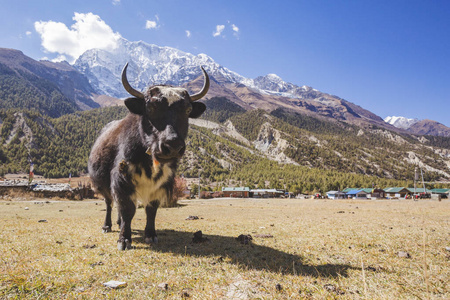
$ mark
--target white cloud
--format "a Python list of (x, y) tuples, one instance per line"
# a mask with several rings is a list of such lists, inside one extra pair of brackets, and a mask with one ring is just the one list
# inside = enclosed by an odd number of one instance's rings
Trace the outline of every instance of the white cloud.
[(232, 30), (234, 31), (233, 35), (238, 39), (239, 39), (239, 29), (235, 24), (231, 24)]
[(112, 0), (112, 4), (115, 5), (119, 5), (121, 0)]
[(191, 32), (188, 30), (184, 31), (186, 32), (186, 36), (189, 38), (191, 36)]
[(119, 33), (115, 33), (99, 16), (92, 13), (82, 14), (84, 13), (74, 13), (73, 20), (76, 22), (69, 28), (64, 24), (60, 22), (48, 21), (40, 21), (34, 23), (35, 29), (41, 38), (41, 43), (46, 52), (57, 53), (60, 55), (66, 55), (69, 62), (72, 63), (82, 54), (89, 49), (97, 48), (107, 50), (116, 49), (118, 41), (121, 37)]
[(26, 36), (31, 36), (32, 32), (30, 31), (26, 31)]
[(59, 55), (59, 56), (51, 60), (53, 62), (58, 62), (67, 61), (67, 57), (64, 55)]
[(150, 20), (146, 20), (146, 23), (145, 28), (148, 29), (155, 29), (159, 28), (159, 23), (158, 25), (159, 19), (158, 15), (155, 15), (155, 17), (156, 21)]
[(154, 21), (147, 20), (146, 23), (146, 24), (145, 28), (148, 29), (155, 29), (157, 27), (157, 23)]
[(223, 36), (221, 37), (225, 38), (225, 32), (229, 32), (229, 30), (230, 26), (233, 33), (233, 34), (238, 40), (239, 38), (239, 31), (240, 31), (239, 27), (234, 24), (230, 24), (232, 23), (229, 21), (227, 21), (228, 25), (227, 26), (223, 25), (216, 25), (216, 31), (212, 33), (214, 37)]
[(218, 25), (216, 26), (216, 30), (213, 34), (214, 37), (220, 36), (225, 28), (225, 25)]

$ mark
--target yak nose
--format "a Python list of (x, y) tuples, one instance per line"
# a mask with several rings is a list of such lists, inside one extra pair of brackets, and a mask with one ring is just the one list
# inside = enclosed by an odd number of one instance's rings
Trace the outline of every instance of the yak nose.
[(174, 139), (172, 140), (167, 140), (161, 144), (160, 148), (163, 155), (167, 157), (179, 157), (183, 155), (185, 151), (186, 145), (185, 147), (185, 142), (181, 139)]

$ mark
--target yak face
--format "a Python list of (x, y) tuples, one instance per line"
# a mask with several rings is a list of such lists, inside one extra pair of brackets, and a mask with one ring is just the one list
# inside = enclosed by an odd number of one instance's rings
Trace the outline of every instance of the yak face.
[(150, 87), (145, 94), (135, 90), (129, 85), (126, 75), (127, 63), (122, 73), (122, 82), (126, 90), (135, 97), (129, 98), (125, 100), (125, 104), (131, 113), (136, 114), (141, 116), (141, 135), (144, 146), (147, 147), (147, 154), (151, 155), (153, 159), (159, 162), (167, 162), (179, 159), (185, 153), (185, 141), (188, 131), (188, 118), (198, 118), (205, 111), (206, 107), (203, 103), (195, 102), (204, 96), (209, 88), (209, 78), (203, 67), (202, 69), (205, 80), (202, 90), (198, 93), (191, 96), (184, 88), (162, 85)]
[(168, 86), (152, 86), (146, 93), (144, 99), (138, 98), (129, 98), (125, 100), (125, 104), (131, 113), (142, 116), (141, 133), (145, 147), (148, 147), (147, 154), (152, 155), (154, 159), (160, 162), (167, 162), (181, 157), (185, 151), (185, 141), (188, 131), (188, 118), (198, 118), (205, 111), (206, 107), (203, 103), (197, 102), (192, 102), (187, 90), (183, 88)]

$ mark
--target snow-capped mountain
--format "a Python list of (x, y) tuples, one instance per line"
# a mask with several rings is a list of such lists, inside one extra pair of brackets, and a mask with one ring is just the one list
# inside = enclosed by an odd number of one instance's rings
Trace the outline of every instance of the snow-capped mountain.
[(260, 76), (256, 78), (252, 81), (253, 87), (263, 91), (270, 94), (280, 95), (292, 98), (299, 98), (312, 99), (317, 98), (320, 92), (305, 85), (301, 87), (284, 81), (276, 74), (269, 74), (265, 76)]
[(406, 117), (396, 116), (389, 116), (384, 119), (385, 122), (390, 124), (398, 128), (405, 129), (407, 129), (411, 127), (411, 126), (419, 121), (418, 119), (404, 118)]
[(121, 38), (118, 48), (110, 52), (98, 49), (92, 49), (87, 51), (77, 59), (74, 65), (78, 70), (87, 76), (91, 84), (98, 93), (120, 98), (128, 96), (122, 86), (120, 78), (121, 72), (124, 65), (129, 61), (128, 78), (133, 87), (143, 91), (147, 86), (154, 84), (163, 84), (182, 85), (191, 81), (201, 75), (201, 71), (199, 66), (203, 66), (210, 76), (218, 80), (241, 83), (247, 85), (253, 85), (251, 81), (228, 69), (219, 65), (210, 57), (204, 54), (195, 55), (181, 51), (177, 49), (168, 47), (161, 47), (143, 42), (131, 42)]
[(91, 84), (98, 93), (120, 98), (128, 96), (121, 84), (120, 77), (123, 66), (129, 61), (128, 78), (131, 84), (139, 90), (143, 90), (148, 86), (154, 84), (163, 84), (182, 85), (191, 81), (201, 75), (199, 66), (203, 66), (210, 76), (222, 84), (229, 83), (242, 84), (264, 94), (303, 99), (315, 99), (322, 93), (307, 86), (300, 87), (283, 81), (280, 77), (274, 74), (270, 74), (252, 79), (244, 77), (218, 64), (210, 57), (205, 54), (194, 55), (171, 47), (162, 47), (142, 42), (131, 42), (122, 38), (117, 48), (109, 52), (104, 50), (92, 49), (87, 51), (77, 59), (74, 65), (79, 71), (87, 76)]
[[(212, 82), (208, 97), (220, 96), (226, 97), (246, 109), (256, 108), (269, 111), (279, 108), (284, 108), (312, 115), (318, 115), (355, 124), (373, 124), (384, 127), (391, 127), (378, 116), (354, 104), (337, 97), (319, 91), (307, 86), (299, 86), (283, 81), (279, 76), (272, 74), (251, 79), (240, 75), (220, 65), (211, 58), (205, 54), (194, 55), (169, 47), (162, 47), (142, 42), (130, 42), (125, 39), (121, 39), (117, 48), (111, 51), (92, 49), (87, 51), (76, 60), (74, 67), (86, 76), (97, 93), (118, 98), (128, 97), (122, 86), (120, 77), (123, 66), (129, 62), (128, 78), (132, 86), (139, 90), (144, 91), (148, 86), (156, 84), (187, 85), (187, 89), (198, 90), (202, 83), (200, 66), (203, 66), (210, 76)], [(197, 87), (190, 84), (198, 78)]]

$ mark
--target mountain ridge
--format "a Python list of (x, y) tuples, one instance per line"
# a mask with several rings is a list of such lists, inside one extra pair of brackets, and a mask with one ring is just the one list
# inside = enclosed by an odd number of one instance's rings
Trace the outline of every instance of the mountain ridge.
[(161, 47), (143, 42), (131, 42), (122, 38), (117, 49), (110, 51), (95, 49), (88, 50), (76, 60), (73, 66), (86, 75), (97, 93), (122, 98), (127, 96), (120, 82), (121, 69), (125, 63), (129, 62), (128, 75), (130, 83), (139, 90), (143, 90), (148, 86), (155, 83), (187, 86), (190, 91), (195, 91), (196, 84), (190, 84), (201, 75), (199, 65), (204, 66), (213, 83), (211, 89), (206, 98), (225, 96), (246, 109), (256, 109), (261, 108), (268, 111), (281, 107), (289, 108), (300, 113), (315, 114), (363, 126), (375, 125), (392, 130), (398, 129), (384, 122), (382, 118), (359, 106), (336, 96), (321, 92), (305, 85), (299, 86), (283, 81), (279, 76), (272, 74), (258, 77), (254, 79), (246, 78), (218, 64), (210, 57), (205, 54), (194, 55), (174, 48), (166, 47)]
[(400, 117), (394, 116), (389, 116), (384, 119), (384, 121), (394, 126), (405, 130), (410, 133), (418, 135), (428, 135), (437, 136), (450, 137), (450, 128), (436, 121), (427, 119), (422, 120), (416, 119), (412, 119), (399, 116)]
[[(26, 98), (34, 98), (37, 103), (29, 103), (29, 107), (34, 107), (39, 110), (49, 110), (53, 116), (61, 115), (61, 113), (47, 106), (59, 107), (69, 113), (79, 110), (86, 110), (98, 107), (100, 106), (92, 100), (94, 91), (86, 78), (73, 67), (66, 62), (59, 63), (55, 63), (47, 61), (37, 61), (25, 55), (22, 51), (13, 49), (0, 48), (0, 63), (2, 67), (0, 71), (1, 81), (2, 86), (1, 93), (2, 104), (0, 106), (5, 108), (20, 107), (19, 103), (28, 101)], [(26, 91), (30, 96), (21, 96), (22, 91)]]

